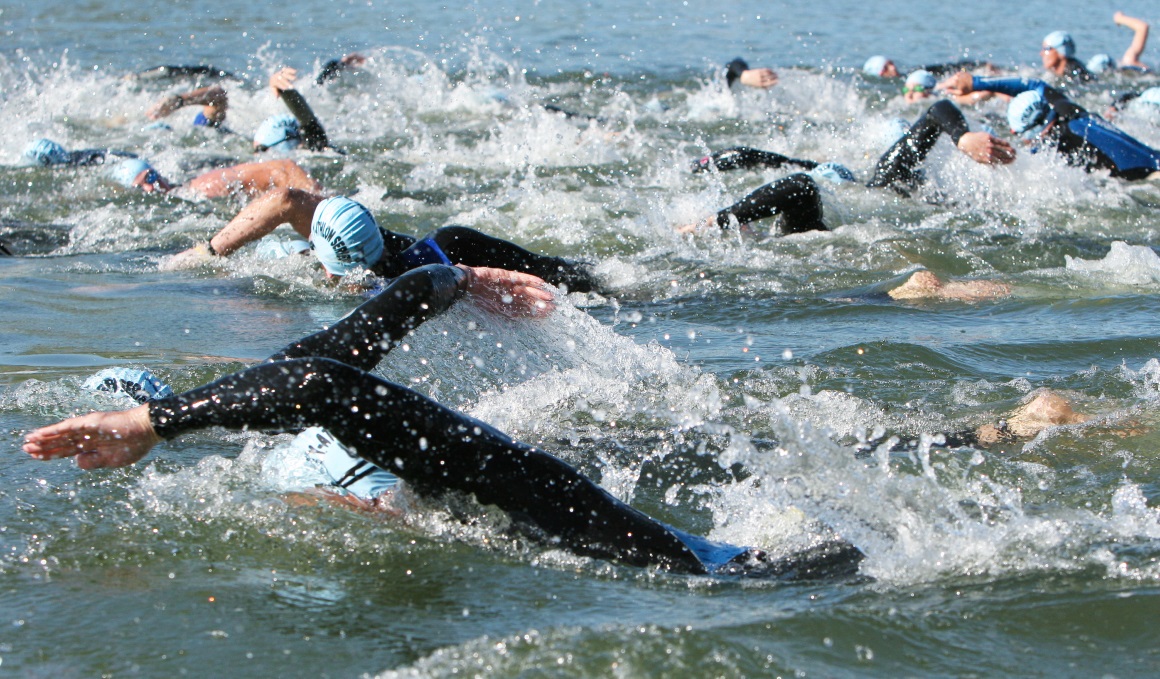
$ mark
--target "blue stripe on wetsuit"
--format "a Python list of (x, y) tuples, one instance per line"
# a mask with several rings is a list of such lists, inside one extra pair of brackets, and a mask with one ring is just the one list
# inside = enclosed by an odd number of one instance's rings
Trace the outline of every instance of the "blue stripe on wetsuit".
[(1130, 170), (1142, 168), (1153, 170), (1160, 170), (1160, 151), (1146, 145), (1098, 117), (1089, 116), (1068, 121), (1067, 125), (1070, 131), (1097, 148), (1115, 164), (1117, 171), (1122, 173)]
[(410, 246), (400, 254), (401, 259), (413, 268), (429, 264), (437, 264), (452, 265), (451, 261), (433, 239), (425, 238)]

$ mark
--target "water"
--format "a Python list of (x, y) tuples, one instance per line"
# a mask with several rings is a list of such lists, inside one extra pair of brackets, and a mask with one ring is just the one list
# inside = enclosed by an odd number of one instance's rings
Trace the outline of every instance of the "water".
[[(845, 164), (867, 176), (892, 118), (918, 116), (886, 86), (865, 83), (851, 72), (878, 51), (906, 66), (974, 55), (1033, 74), (1039, 39), (1058, 27), (1072, 30), (1082, 55), (1122, 52), (1128, 36), (1092, 3), (817, 5), (670, 3), (286, 4), (279, 10), (209, 1), (196, 6), (47, 2), (1, 10), (0, 103), (7, 130), (0, 140), (3, 237), (32, 256), (1, 260), (0, 400), (6, 455), (0, 479), (0, 668), (16, 675), (609, 676), (1155, 675), (1159, 544), (1157, 433), (1160, 262), (1154, 252), (1160, 188), (1070, 170), (1039, 153), (1000, 170), (973, 165), (942, 141), (928, 162), (929, 187), (914, 201), (856, 187), (826, 189), (828, 233), (681, 240), (671, 231), (779, 176), (778, 172), (691, 176), (689, 159), (738, 143)], [(260, 85), (282, 63), (312, 74), (321, 61), (355, 49), (371, 57), (365, 69), (330, 86), (301, 88), (347, 156), (304, 154), (297, 158), (329, 189), (357, 195), (387, 227), (410, 234), (460, 222), (546, 252), (593, 260), (613, 296), (569, 298), (549, 321), (505, 323), (463, 303), (425, 326), (381, 366), (382, 373), (564, 456), (618, 495), (661, 519), (718, 538), (783, 550), (832, 528), (865, 550), (864, 581), (786, 585), (677, 576), (578, 558), (509, 538), (494, 511), (415, 499), (405, 519), (386, 520), (292, 501), (307, 475), (286, 459), (288, 436), (206, 431), (160, 447), (147, 465), (96, 474), (31, 460), (18, 451), (23, 432), (63, 416), (118, 404), (79, 385), (104, 365), (146, 366), (182, 390), (242, 367), (347, 312), (358, 300), (326, 287), (306, 261), (264, 261), (249, 250), (199, 271), (159, 271), (161, 258), (214, 233), (241, 204), (125, 194), (91, 170), (14, 167), (26, 142), (45, 135), (71, 148), (110, 146), (144, 153), (167, 175), (186, 180), (219, 158), (246, 158), (246, 139), (186, 129), (144, 131), (143, 109), (173, 88), (122, 81), (121, 74), (161, 63), (211, 63), (247, 78), (231, 87), (230, 127), (245, 134), (279, 107)], [(994, 450), (926, 448), (856, 457), (851, 444), (876, 431), (913, 437), (991, 423), (1043, 386), (1059, 390), (1095, 420)], [(922, 266), (945, 278), (994, 278), (1014, 286), (1014, 296), (993, 302), (890, 302), (860, 293)], [(775, 90), (724, 92), (713, 71), (735, 55), (780, 71)], [(542, 110), (545, 101), (606, 120), (581, 125)], [(1155, 147), (1160, 127), (1126, 118), (1123, 127)], [(983, 106), (968, 117), (997, 126), (1002, 108)], [(1092, 109), (1108, 101), (1104, 88), (1077, 95)]]

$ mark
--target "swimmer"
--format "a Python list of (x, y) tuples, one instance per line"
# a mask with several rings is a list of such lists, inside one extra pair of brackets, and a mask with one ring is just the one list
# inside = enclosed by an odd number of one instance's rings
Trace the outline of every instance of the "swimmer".
[(1125, 112), (1135, 117), (1141, 118), (1160, 126), (1160, 86), (1134, 92), (1130, 92), (1119, 95), (1104, 112), (1104, 117), (1111, 120)]
[(309, 150), (320, 151), (332, 148), (324, 129), (312, 110), (301, 95), (294, 87), (297, 76), (297, 70), (287, 67), (279, 70), (270, 76), (269, 85), (275, 97), (281, 99), (291, 114), (276, 115), (266, 119), (254, 134), (253, 147), (255, 152), (264, 152), (268, 150), (290, 151), (302, 144)]
[(21, 158), (22, 164), (30, 166), (68, 166), (79, 167), (105, 164), (111, 156), (117, 158), (135, 158), (136, 154), (108, 149), (88, 149), (68, 151), (60, 144), (50, 139), (40, 139), (29, 144), (22, 153)]
[(292, 160), (282, 159), (240, 164), (207, 172), (192, 179), (183, 186), (171, 183), (146, 161), (137, 158), (123, 160), (108, 167), (107, 174), (111, 180), (127, 189), (139, 189), (147, 193), (168, 193), (177, 189), (183, 189), (194, 195), (206, 198), (218, 198), (237, 193), (252, 198), (274, 189), (292, 189), (317, 192), (323, 189), (305, 170)]
[(914, 272), (903, 284), (886, 292), (894, 300), (947, 300), (973, 302), (996, 299), (1011, 295), (1011, 286), (1004, 283), (983, 280), (961, 281), (942, 281), (930, 271), (923, 270)]
[[(1086, 423), (1092, 419), (1089, 415), (1077, 412), (1065, 398), (1050, 389), (1041, 389), (1035, 391), (1009, 415), (992, 424), (988, 423), (967, 431), (942, 434), (942, 440), (934, 445), (949, 448), (969, 447), (986, 449), (1032, 439), (1048, 428)], [(855, 445), (856, 456), (863, 457), (883, 443), (885, 435)], [(919, 442), (914, 438), (896, 439), (889, 450), (904, 450), (916, 447)]]
[[(298, 430), (316, 425), (324, 428), (364, 460), (403, 479), (414, 492), (430, 495), (456, 492), (474, 495), (478, 502), (497, 506), (518, 522), (527, 523), (550, 542), (581, 555), (688, 574), (805, 579), (854, 575), (864, 554), (844, 541), (830, 541), (778, 559), (759, 549), (716, 543), (662, 524), (617, 499), (562, 460), (535, 447), (511, 439), (489, 425), (446, 408), (417, 393), (365, 372), (381, 358), (383, 341), (353, 340), (342, 323), (291, 345), (264, 363), (179, 395), (159, 398), (126, 411), (92, 413), (29, 432), (23, 450), (40, 461), (74, 456), (82, 469), (128, 466), (141, 459), (159, 442), (214, 425), (231, 429)], [(377, 313), (355, 313), (352, 325), (374, 327)], [(430, 266), (422, 273), (446, 278), (460, 267)], [(370, 301), (396, 302), (407, 295), (384, 294)]]
[(725, 68), (726, 85), (731, 88), (734, 83), (738, 82), (745, 86), (763, 89), (767, 89), (777, 84), (778, 78), (777, 74), (770, 68), (750, 68), (746, 61), (740, 58), (736, 58), (727, 64)]
[(1075, 103), (1058, 90), (1039, 80), (1010, 78), (979, 78), (961, 72), (944, 81), (942, 85), (951, 91), (967, 94), (973, 91), (990, 90), (1013, 97), (1008, 107), (1007, 116), (1012, 133), (1020, 136), (1029, 144), (1039, 144), (1055, 148), (1066, 160), (1068, 164), (1089, 170), (1110, 170), (1111, 176), (1129, 180), (1146, 179), (1160, 175), (1160, 151), (1146, 145)]
[(1111, 71), (1117, 71), (1127, 73), (1141, 73), (1148, 72), (1148, 67), (1139, 59), (1146, 47), (1149, 30), (1149, 24), (1143, 20), (1126, 15), (1118, 10), (1113, 17), (1113, 21), (1118, 25), (1131, 29), (1133, 33), (1133, 39), (1124, 54), (1118, 62), (1109, 54), (1097, 54), (1088, 61), (1086, 65), (1088, 70), (1094, 74), (1101, 74)]
[(1065, 84), (1086, 83), (1096, 79), (1082, 62), (1075, 58), (1075, 43), (1070, 34), (1063, 31), (1054, 31), (1046, 36), (1042, 43), (1040, 52), (1043, 68), (1056, 76)]
[(332, 59), (328, 61), (323, 65), (315, 79), (316, 85), (323, 85), (338, 78), (345, 71), (359, 67), (365, 64), (367, 60), (366, 56), (356, 53), (351, 53), (343, 56), (337, 59)]
[[(894, 61), (882, 55), (874, 55), (865, 61), (862, 68), (862, 73), (868, 76), (886, 79), (901, 78), (902, 74), (897, 67)], [(932, 64), (919, 67), (916, 71), (922, 70), (930, 73), (936, 77), (962, 70), (985, 69), (992, 72), (993, 67), (989, 62), (965, 59), (953, 62), (938, 64)]]
[(221, 128), (225, 121), (228, 108), (228, 97), (225, 90), (219, 84), (193, 90), (169, 95), (146, 110), (146, 117), (155, 121), (168, 116), (186, 106), (201, 106), (200, 110), (191, 122), (195, 126)]
[(137, 73), (126, 75), (124, 79), (145, 81), (158, 80), (189, 79), (231, 79), (241, 82), (243, 79), (228, 71), (205, 65), (161, 65)]
[(338, 278), (367, 270), (382, 278), (393, 278), (415, 267), (433, 263), (494, 267), (532, 274), (574, 292), (589, 292), (598, 288), (595, 278), (581, 264), (560, 258), (533, 253), (511, 243), (463, 226), (448, 226), (437, 229), (421, 239), (381, 229), (367, 208), (348, 198), (292, 188), (279, 188), (268, 192), (253, 201), (207, 242), (176, 255), (163, 266), (173, 269), (197, 266), (212, 257), (226, 256), (274, 231), (278, 226), (288, 223), (300, 236), (309, 241), (313, 252), (329, 276)]
[[(946, 100), (934, 103), (897, 142), (880, 157), (873, 177), (866, 185), (871, 188), (889, 188), (907, 196), (922, 182), (921, 164), (942, 134), (946, 134), (965, 155), (982, 164), (1006, 164), (1014, 161), (1015, 151), (1008, 143), (986, 132), (970, 132), (963, 113), (952, 103)], [(823, 220), (823, 207), (817, 181), (821, 179), (836, 183), (852, 183), (856, 179), (850, 170), (837, 163), (815, 163), (810, 173), (797, 173), (757, 189), (733, 205), (719, 211), (715, 216), (694, 224), (679, 226), (676, 231), (683, 234), (696, 233), (716, 227), (726, 229), (735, 223), (742, 225), (774, 216), (782, 218), (781, 232), (785, 234), (827, 229)], [(727, 170), (757, 167), (779, 167), (790, 164), (806, 167), (814, 161), (794, 159), (774, 153), (739, 147), (707, 156), (694, 162), (694, 171), (699, 172), (711, 168)]]

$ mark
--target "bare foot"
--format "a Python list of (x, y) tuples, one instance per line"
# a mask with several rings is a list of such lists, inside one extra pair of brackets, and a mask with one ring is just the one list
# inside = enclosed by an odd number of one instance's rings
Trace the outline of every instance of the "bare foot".
[(155, 432), (149, 420), (148, 404), (123, 411), (97, 412), (73, 418), (30, 432), (23, 446), (24, 451), (36, 459), (45, 460), (76, 456), (78, 466), (84, 469), (127, 466), (143, 458), (153, 446), (162, 440)]
[(1088, 420), (1089, 416), (1074, 411), (1068, 401), (1054, 392), (1045, 390), (1029, 402), (1019, 408), (1007, 419), (1008, 430), (1017, 437), (1032, 438), (1046, 427), (1081, 423)]

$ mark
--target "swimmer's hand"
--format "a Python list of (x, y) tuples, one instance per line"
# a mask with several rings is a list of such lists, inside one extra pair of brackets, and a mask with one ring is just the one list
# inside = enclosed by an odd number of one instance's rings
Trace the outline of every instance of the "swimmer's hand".
[(294, 89), (294, 85), (297, 78), (297, 73), (296, 69), (285, 67), (270, 76), (269, 80), (269, 84), (274, 93), (275, 97), (280, 97), (283, 90)]
[(711, 217), (704, 220), (690, 224), (683, 225), (676, 227), (676, 232), (683, 235), (688, 234), (696, 235), (707, 231), (715, 226), (715, 218)]
[(774, 71), (768, 68), (759, 68), (746, 70), (741, 73), (739, 80), (743, 85), (759, 88), (768, 88), (774, 86), (778, 81), (778, 76)]
[(461, 287), (472, 296), (474, 302), (487, 310), (510, 318), (525, 317), (544, 317), (554, 310), (554, 297), (546, 282), (533, 275), (490, 267), (470, 267), (463, 265), (456, 265), (467, 274)]
[(173, 271), (191, 269), (205, 264), (215, 259), (204, 243), (198, 245), (176, 254), (162, 261), (159, 266), (159, 270), (164, 271)]
[(122, 467), (135, 463), (146, 455), (153, 446), (162, 440), (155, 432), (149, 420), (148, 405), (142, 405), (126, 411), (98, 412), (70, 419), (33, 431), (26, 435), (23, 450), (35, 459), (44, 460), (75, 456), (77, 464), (82, 470), (106, 467)]
[(984, 164), (1010, 164), (1015, 160), (1016, 154), (1015, 149), (1007, 142), (984, 132), (969, 132), (962, 135), (957, 143), (958, 149), (977, 162)]
[(944, 91), (956, 97), (964, 96), (974, 92), (973, 85), (973, 76), (968, 71), (960, 71), (938, 83), (936, 89)]

